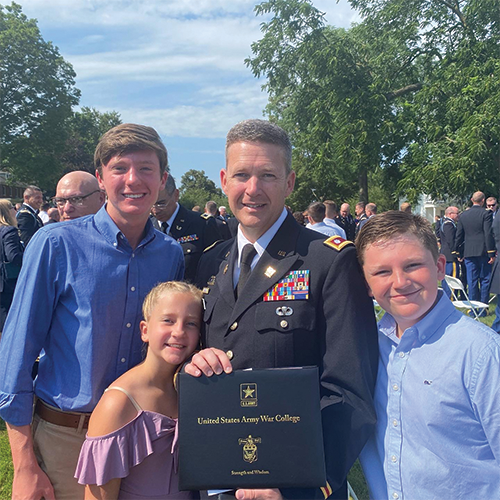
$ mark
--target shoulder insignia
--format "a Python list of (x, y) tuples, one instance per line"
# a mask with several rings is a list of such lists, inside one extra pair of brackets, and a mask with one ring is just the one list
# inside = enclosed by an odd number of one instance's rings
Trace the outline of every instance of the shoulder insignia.
[(211, 215), (206, 213), (204, 213), (199, 216), (207, 220), (208, 219), (212, 216)]
[(17, 212), (19, 213), (26, 213), (31, 214), (33, 213), (29, 210), (25, 208), (26, 209), (22, 209)]
[(218, 244), (224, 241), (225, 240), (218, 240), (216, 241), (211, 245), (205, 248), (203, 252), (206, 252), (210, 250), (216, 246)]
[(332, 236), (323, 242), (326, 246), (330, 247), (338, 251), (341, 251), (344, 247), (355, 244), (352, 241), (343, 239), (342, 237), (338, 236)]

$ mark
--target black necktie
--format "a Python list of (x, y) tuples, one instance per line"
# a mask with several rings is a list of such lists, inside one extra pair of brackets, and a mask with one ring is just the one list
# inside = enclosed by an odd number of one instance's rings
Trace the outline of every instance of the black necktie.
[(163, 233), (168, 234), (168, 229), (169, 225), (168, 222), (163, 222), (161, 223), (162, 231)]
[(251, 264), (257, 252), (252, 244), (248, 244), (243, 247), (240, 264), (240, 274), (239, 279), (237, 285), (236, 293), (236, 297), (239, 297), (250, 275), (251, 271)]

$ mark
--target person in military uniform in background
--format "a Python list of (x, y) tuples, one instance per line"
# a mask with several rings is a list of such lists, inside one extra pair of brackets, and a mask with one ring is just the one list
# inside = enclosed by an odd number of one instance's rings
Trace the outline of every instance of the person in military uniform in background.
[[(457, 207), (451, 206), (446, 208), (444, 217), (438, 222), (436, 222), (436, 229), (439, 224), (439, 233), (440, 253), (446, 256), (446, 261), (445, 274), (454, 277), (459, 277), (460, 269), (456, 256), (453, 252), (455, 241), (457, 223), (459, 216), (459, 211)], [(444, 291), (448, 297), (451, 297), (451, 291), (445, 280), (442, 280), (441, 284)]]
[(217, 204), (213, 201), (208, 201), (205, 206), (205, 213), (201, 215), (204, 219), (208, 220), (213, 217), (217, 225), (218, 230), (223, 240), (229, 240), (231, 237), (231, 233), (226, 221), (223, 220), (217, 217)]
[(16, 215), (20, 239), (24, 246), (26, 247), (33, 235), (44, 225), (43, 222), (38, 215), (39, 210), (43, 203), (43, 198), (42, 191), (36, 186), (28, 186), (23, 193), (23, 203)]
[(178, 203), (179, 191), (176, 187), (174, 178), (169, 174), (164, 190), (159, 193), (158, 200), (152, 208), (152, 221), (155, 228), (172, 236), (182, 246), (185, 262), (185, 280), (193, 282), (199, 260), (204, 250), (215, 242), (222, 239), (214, 218), (205, 219), (198, 213), (188, 210)]
[(335, 222), (344, 230), (346, 234), (346, 238), (351, 241), (354, 241), (356, 233), (356, 224), (354, 219), (350, 213), (350, 205), (347, 203), (343, 203), (340, 208), (339, 214)]
[(296, 175), (291, 169), (291, 144), (286, 132), (265, 120), (248, 120), (235, 125), (228, 134), (226, 145), (226, 168), (221, 171), (221, 184), (233, 213), (240, 223), (236, 238), (216, 245), (204, 253), (199, 265), (196, 282), (204, 291), (205, 308), (201, 350), (184, 369), (193, 376), (218, 374), (236, 369), (285, 367), (314, 365), (319, 366), (323, 430), (328, 484), (319, 489), (238, 490), (235, 498), (347, 498), (346, 476), (375, 425), (372, 397), (377, 369), (377, 333), (373, 307), (357, 262), (354, 244), (337, 236), (328, 237), (300, 226), (285, 207), (285, 199), (293, 190)]

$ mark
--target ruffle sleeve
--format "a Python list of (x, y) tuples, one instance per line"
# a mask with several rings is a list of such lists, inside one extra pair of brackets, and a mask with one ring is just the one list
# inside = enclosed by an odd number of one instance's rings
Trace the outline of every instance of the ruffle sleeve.
[(147, 457), (153, 453), (153, 442), (171, 433), (173, 441), (176, 433), (176, 420), (153, 412), (142, 411), (130, 422), (116, 431), (99, 437), (87, 437), (82, 446), (75, 474), (79, 484), (93, 484), (101, 486), (113, 479), (128, 477), (131, 468), (139, 464)]

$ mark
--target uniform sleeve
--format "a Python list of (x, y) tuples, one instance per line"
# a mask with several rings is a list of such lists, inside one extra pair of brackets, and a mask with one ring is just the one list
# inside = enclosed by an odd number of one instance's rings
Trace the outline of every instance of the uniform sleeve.
[(32, 419), (33, 390), (32, 367), (43, 346), (50, 327), (53, 307), (58, 294), (58, 285), (62, 280), (62, 267), (57, 258), (57, 247), (44, 231), (38, 231), (25, 253), (23, 265), (18, 280), (12, 304), (5, 325), (0, 344), (0, 417), (12, 425), (20, 426), (30, 424)]
[(456, 256), (461, 258), (463, 255), (464, 233), (463, 225), (460, 219), (459, 220), (457, 225), (457, 229), (455, 239), (455, 244), (453, 248), (453, 252)]
[(210, 218), (205, 222), (204, 235), (204, 244), (206, 248), (210, 246), (217, 241), (223, 239), (218, 229), (214, 218)]
[(25, 248), (33, 235), (33, 215), (27, 210), (20, 210), (16, 216), (17, 220), (20, 239), (24, 243)]
[(20, 266), (22, 265), (23, 253), (23, 248), (21, 244), (17, 229), (14, 227), (8, 229), (5, 233), (3, 237), (3, 242), (4, 256), (7, 262)]
[(483, 220), (483, 229), (485, 237), (486, 249), (487, 249), (488, 257), (493, 257), (496, 253), (496, 249), (493, 231), (492, 228), (492, 212), (488, 210)]
[(345, 480), (349, 471), (374, 428), (376, 418), (373, 402), (373, 395), (378, 365), (378, 345), (377, 330), (372, 299), (368, 296), (367, 289), (358, 264), (354, 247), (350, 246), (340, 251), (329, 271), (322, 290), (322, 312), (324, 324), (323, 350), (324, 349), (321, 379), (321, 401), (327, 475), (328, 482), (333, 491), (337, 490)]
[(442, 228), (440, 232), (441, 236), (441, 240), (446, 242), (448, 247), (448, 248), (452, 249), (454, 248), (456, 232), (456, 227), (451, 223), (445, 223)]

